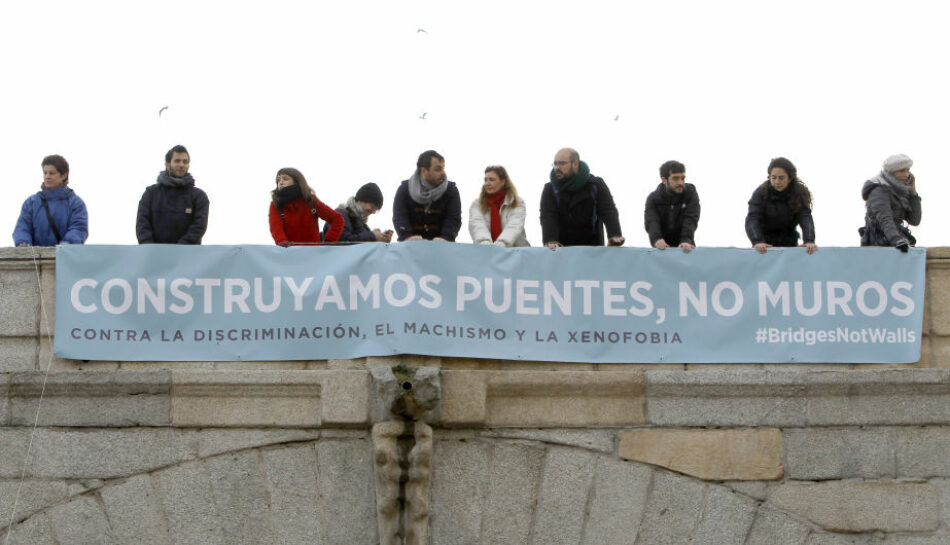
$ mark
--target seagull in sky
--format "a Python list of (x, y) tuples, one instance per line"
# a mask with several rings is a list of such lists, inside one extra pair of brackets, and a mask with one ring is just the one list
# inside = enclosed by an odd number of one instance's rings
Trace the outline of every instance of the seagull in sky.
[(423, 33), (428, 34), (428, 33), (425, 29), (421, 28), (418, 28), (417, 31), (417, 33)]
[(419, 115), (419, 119), (424, 120), (426, 120), (427, 112), (424, 112), (420, 117)]
[(619, 114), (615, 116), (614, 121), (618, 121), (620, 116), (619, 115)]
[(161, 108), (158, 113), (159, 117), (161, 117), (163, 112), (168, 109), (168, 106), (166, 105)]

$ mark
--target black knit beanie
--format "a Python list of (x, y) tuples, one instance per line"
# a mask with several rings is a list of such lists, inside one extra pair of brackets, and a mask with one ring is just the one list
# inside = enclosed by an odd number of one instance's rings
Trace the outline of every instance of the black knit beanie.
[(377, 184), (371, 182), (362, 186), (357, 192), (355, 196), (356, 200), (370, 203), (374, 205), (378, 208), (382, 208), (384, 200), (383, 195)]

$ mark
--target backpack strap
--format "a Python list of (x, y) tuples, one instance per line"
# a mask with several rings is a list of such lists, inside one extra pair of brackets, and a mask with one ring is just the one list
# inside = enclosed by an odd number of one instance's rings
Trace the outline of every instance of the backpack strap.
[(46, 199), (41, 196), (40, 198), (44, 208), (50, 226), (56, 239), (57, 244), (62, 241), (62, 237), (57, 227), (54, 222), (49, 209)]

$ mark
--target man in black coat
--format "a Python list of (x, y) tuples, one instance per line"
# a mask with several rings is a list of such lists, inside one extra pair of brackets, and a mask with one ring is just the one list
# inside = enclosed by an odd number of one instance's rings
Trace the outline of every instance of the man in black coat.
[(455, 183), (447, 180), (444, 158), (434, 150), (427, 150), (418, 157), (416, 169), (409, 179), (402, 182), (396, 193), (393, 204), (393, 222), (398, 240), (430, 240), (454, 242), (461, 226), (461, 207), (460, 196)]
[(209, 208), (209, 200), (205, 192), (195, 186), (194, 178), (188, 173), (190, 162), (190, 156), (185, 146), (177, 145), (167, 152), (165, 158), (165, 170), (159, 173), (156, 184), (147, 187), (139, 203), (136, 225), (136, 232), (139, 244), (155, 243), (174, 244), (200, 244), (207, 227)]
[(647, 197), (644, 211), (645, 228), (649, 236), (651, 246), (661, 250), (678, 246), (686, 253), (695, 248), (694, 234), (700, 217), (700, 201), (694, 185), (686, 183), (685, 166), (677, 161), (666, 161), (660, 168), (661, 184)]

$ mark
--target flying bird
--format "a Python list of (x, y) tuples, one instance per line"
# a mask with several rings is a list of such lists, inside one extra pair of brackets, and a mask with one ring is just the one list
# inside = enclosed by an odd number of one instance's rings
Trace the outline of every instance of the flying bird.
[(419, 119), (424, 120), (426, 120), (427, 112), (424, 112), (420, 117), (419, 115)]
[(428, 33), (425, 29), (421, 28), (418, 28), (417, 31), (417, 33), (424, 33), (428, 34)]
[(159, 117), (161, 117), (163, 112), (168, 109), (168, 106), (166, 105), (161, 108), (158, 113)]
[(614, 121), (618, 121), (620, 116), (619, 115), (619, 114), (615, 116)]

